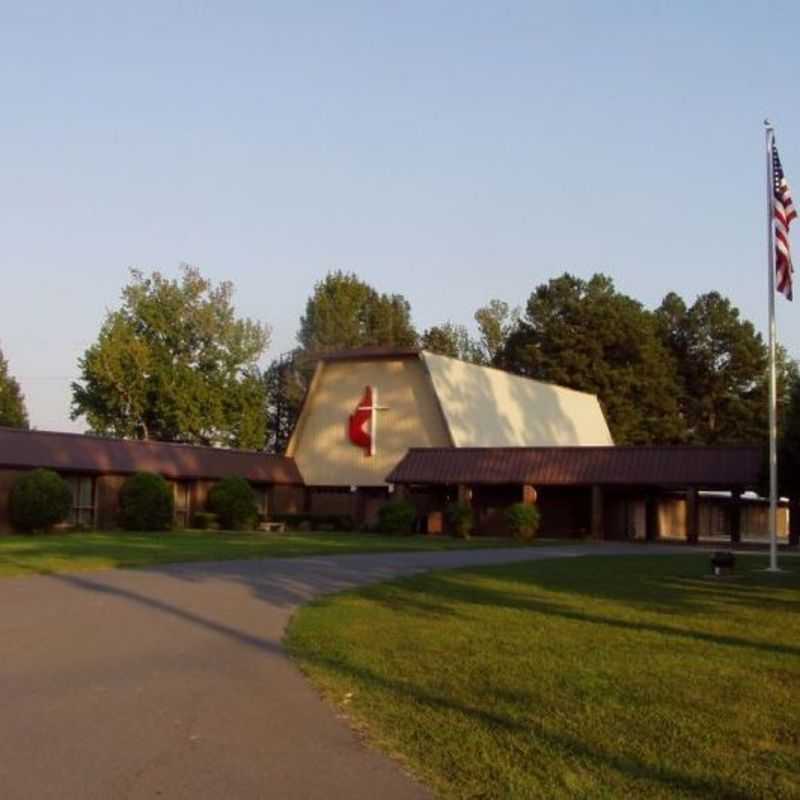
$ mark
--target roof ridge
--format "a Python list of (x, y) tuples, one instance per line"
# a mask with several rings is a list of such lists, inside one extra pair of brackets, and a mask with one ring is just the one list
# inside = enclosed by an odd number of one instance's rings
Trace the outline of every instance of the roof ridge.
[(721, 451), (726, 450), (762, 450), (762, 444), (730, 444), (710, 445), (704, 444), (694, 445), (690, 444), (640, 445), (611, 445), (520, 445), (478, 446), (459, 446), (455, 447), (445, 446), (426, 447), (418, 446), (409, 448), (409, 452), (454, 451), (480, 452), (489, 451), (524, 451), (539, 450), (572, 451), (607, 450), (623, 451), (684, 450), (694, 451), (705, 450)]
[(577, 389), (554, 382), (519, 374), (510, 370), (492, 365), (477, 364), (463, 359), (445, 355), (422, 349), (418, 354), (422, 356), (429, 355), (454, 361), (464, 364), (469, 367), (496, 372), (514, 378), (556, 388), (561, 390), (595, 398), (599, 395), (595, 392)]
[(153, 439), (128, 439), (120, 437), (105, 436), (94, 433), (81, 433), (73, 431), (58, 431), (35, 429), (26, 429), (0, 426), (0, 434), (31, 435), (39, 435), (49, 437), (66, 437), (94, 441), (113, 443), (121, 443), (145, 446), (169, 447), (199, 449), (211, 451), (218, 453), (225, 452), (240, 454), (249, 454), (285, 458), (285, 456), (254, 449), (223, 447), (185, 442), (171, 442)]

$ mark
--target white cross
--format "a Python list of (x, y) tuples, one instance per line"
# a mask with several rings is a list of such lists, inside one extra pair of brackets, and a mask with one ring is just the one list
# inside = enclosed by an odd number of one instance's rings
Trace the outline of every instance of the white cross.
[(368, 386), (372, 400), (372, 404), (367, 406), (358, 406), (357, 410), (361, 411), (364, 410), (370, 411), (370, 441), (369, 456), (374, 456), (376, 452), (377, 430), (377, 411), (389, 410), (389, 407), (378, 405), (378, 392), (377, 387)]

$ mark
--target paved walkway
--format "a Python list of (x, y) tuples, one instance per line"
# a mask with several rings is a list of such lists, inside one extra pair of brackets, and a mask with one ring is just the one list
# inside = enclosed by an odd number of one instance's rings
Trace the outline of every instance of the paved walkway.
[(392, 761), (367, 748), (318, 696), (288, 659), (281, 646), (282, 633), (294, 609), (317, 595), (426, 570), (598, 553), (646, 552), (643, 546), (569, 547), (351, 556), (193, 564), (146, 570), (100, 572), (0, 580), (0, 792), (5, 800), (155, 798), (317, 800), (386, 800), (424, 798), (429, 795)]

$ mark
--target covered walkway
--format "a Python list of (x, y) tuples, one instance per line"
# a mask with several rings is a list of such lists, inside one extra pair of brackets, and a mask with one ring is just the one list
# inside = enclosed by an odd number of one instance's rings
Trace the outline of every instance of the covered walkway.
[[(767, 514), (763, 502), (755, 494), (761, 483), (763, 455), (758, 447), (693, 447), (685, 446), (631, 447), (592, 447), (492, 448), (413, 448), (386, 479), (411, 498), (423, 498), (427, 508), (440, 508), (457, 498), (472, 504), (479, 533), (501, 533), (504, 525), (503, 510), (515, 502), (537, 503), (542, 513), (542, 534), (561, 536), (588, 536), (599, 539), (685, 540), (692, 543), (704, 539), (728, 539), (733, 543), (766, 536)], [(786, 503), (779, 511), (779, 532), (796, 546), (800, 529), (800, 512), (790, 516)], [(795, 528), (788, 530), (791, 517)]]

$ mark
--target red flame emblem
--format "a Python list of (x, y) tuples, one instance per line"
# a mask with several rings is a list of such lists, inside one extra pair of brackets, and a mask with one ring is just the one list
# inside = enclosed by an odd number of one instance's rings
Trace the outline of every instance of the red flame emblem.
[(371, 430), (367, 430), (367, 426), (372, 420), (373, 412), (374, 408), (372, 387), (367, 386), (365, 390), (364, 394), (355, 411), (349, 418), (349, 437), (351, 442), (356, 446), (365, 449), (368, 454), (372, 455), (372, 434)]

